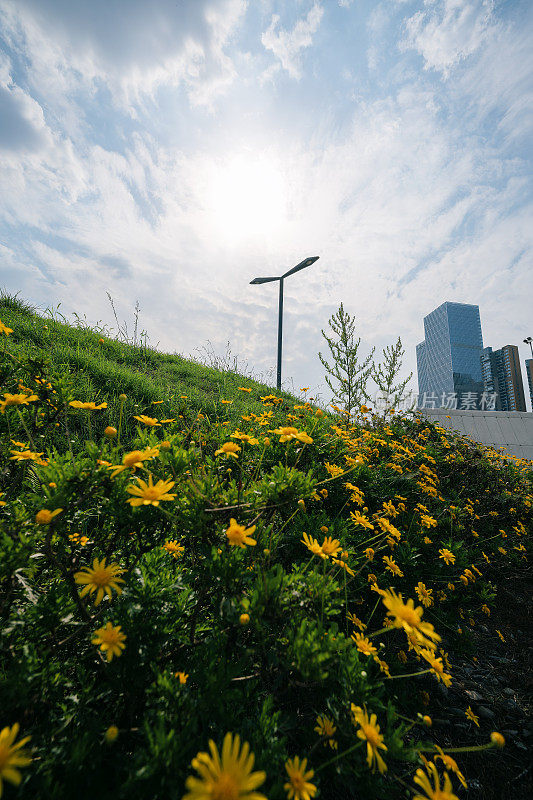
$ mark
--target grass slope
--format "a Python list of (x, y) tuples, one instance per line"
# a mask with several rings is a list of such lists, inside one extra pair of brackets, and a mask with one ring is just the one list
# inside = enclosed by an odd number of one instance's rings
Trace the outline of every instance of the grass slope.
[[(510, 460), (423, 420), (369, 416), (349, 426), (289, 394), (273, 399), (269, 388), (246, 378), (142, 347), (124, 345), (85, 328), (42, 317), (15, 297), (0, 297), (0, 320), (13, 331), (0, 340), (0, 579), (0, 783), (20, 780), (19, 796), (40, 799), (182, 800), (192, 772), (191, 760), (213, 740), (219, 748), (230, 730), (249, 742), (263, 776), (255, 776), (269, 800), (307, 800), (303, 793), (285, 789), (293, 757), (309, 760), (308, 778), (318, 800), (399, 800), (416, 794), (417, 768), (444, 770), (435, 747), (450, 748), (469, 780), (469, 800), (517, 800), (528, 797), (526, 651), (530, 573), (528, 558), (533, 508), (532, 463)], [(216, 792), (196, 783), (189, 800), (261, 800), (247, 791), (242, 765), (218, 781)], [(429, 789), (430, 800), (453, 800), (467, 796), (454, 767), (447, 764), (454, 792)], [(111, 658), (104, 648), (107, 624), (126, 637)], [(29, 735), (27, 758), (4, 743)], [(71, 407), (71, 400), (108, 404), (97, 412)], [(508, 741), (504, 751), (496, 750), (490, 732), (500, 731)], [(134, 420), (142, 414), (162, 420), (158, 425)]]
[[(220, 412), (224, 399), (232, 398), (232, 405), (226, 405), (225, 418), (235, 425), (247, 409), (259, 413), (262, 408), (261, 397), (270, 393), (272, 388), (233, 372), (217, 370), (181, 356), (163, 353), (149, 347), (135, 346), (104, 337), (87, 327), (75, 327), (55, 319), (42, 316), (33, 308), (16, 297), (0, 294), (0, 319), (13, 330), (10, 340), (10, 348), (14, 355), (48, 361), (50, 371), (72, 377), (80, 398), (104, 401), (117, 406), (117, 395), (122, 392), (128, 395), (127, 411), (135, 409), (135, 413), (142, 413), (141, 409), (148, 409), (153, 401), (179, 401), (181, 395), (185, 395), (188, 407), (208, 415)], [(237, 388), (243, 386), (252, 390), (248, 393), (239, 394)], [(288, 394), (282, 392), (280, 396), (290, 398)]]

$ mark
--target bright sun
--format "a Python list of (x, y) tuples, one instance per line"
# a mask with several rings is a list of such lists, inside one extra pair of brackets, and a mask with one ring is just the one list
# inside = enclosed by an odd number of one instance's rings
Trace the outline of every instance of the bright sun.
[(236, 156), (216, 168), (210, 181), (209, 192), (209, 203), (216, 227), (221, 235), (231, 242), (236, 243), (250, 238), (271, 237), (278, 233), (285, 219), (285, 199), (286, 195), (284, 181), (280, 171), (274, 160), (264, 157), (248, 154)]

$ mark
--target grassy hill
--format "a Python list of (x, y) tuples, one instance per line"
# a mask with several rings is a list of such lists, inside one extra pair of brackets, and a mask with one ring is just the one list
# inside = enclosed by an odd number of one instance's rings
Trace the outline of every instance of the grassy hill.
[(373, 415), (364, 409), (350, 425), (301, 399), (278, 393), (247, 378), (142, 347), (124, 345), (92, 331), (40, 316), (15, 297), (0, 299), (0, 581), (0, 789), (7, 797), (223, 800), (322, 800), (411, 797), (450, 800), (467, 796), (476, 800), (510, 800), (529, 796), (527, 659), (533, 484), (532, 462), (509, 459), (423, 420)]

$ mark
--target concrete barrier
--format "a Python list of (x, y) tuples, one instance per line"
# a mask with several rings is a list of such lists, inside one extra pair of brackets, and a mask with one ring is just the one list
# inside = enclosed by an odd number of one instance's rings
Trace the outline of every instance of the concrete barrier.
[(480, 443), (522, 458), (533, 461), (533, 412), (477, 411), (451, 410), (441, 408), (433, 409), (425, 408), (417, 411), (430, 420), (469, 437)]

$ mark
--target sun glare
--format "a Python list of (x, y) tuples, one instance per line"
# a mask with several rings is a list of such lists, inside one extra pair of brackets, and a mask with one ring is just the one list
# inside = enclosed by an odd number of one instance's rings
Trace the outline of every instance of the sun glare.
[(270, 237), (279, 232), (285, 217), (285, 189), (283, 177), (274, 160), (250, 155), (235, 157), (215, 169), (209, 186), (210, 208), (217, 231), (229, 241), (235, 242), (253, 238)]

